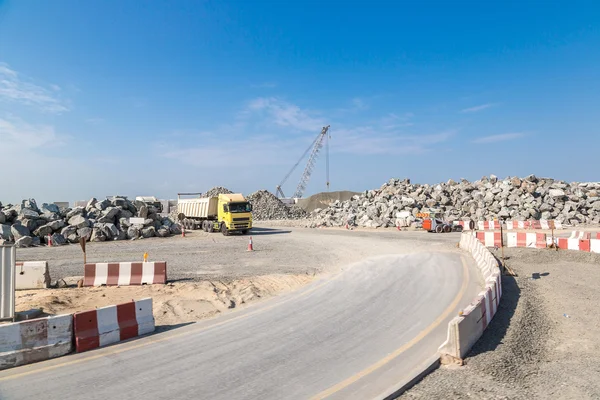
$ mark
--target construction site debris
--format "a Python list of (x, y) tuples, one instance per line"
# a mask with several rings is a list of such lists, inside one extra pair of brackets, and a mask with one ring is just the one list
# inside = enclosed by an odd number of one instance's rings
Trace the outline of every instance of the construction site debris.
[(423, 184), (412, 184), (409, 179), (392, 179), (377, 190), (368, 190), (345, 201), (336, 201), (327, 208), (315, 210), (311, 215), (308, 225), (312, 227), (325, 226), (343, 226), (347, 224), (373, 228), (395, 226), (397, 213), (401, 211), (410, 211), (413, 221), (421, 211), (430, 208), (439, 209), (448, 221), (463, 220), (487, 220), (496, 218), (520, 221), (535, 219), (555, 220), (562, 223), (571, 225), (600, 223), (600, 182), (570, 183), (549, 178), (539, 178), (532, 174), (524, 178), (510, 177), (502, 180), (492, 175), (473, 182), (463, 179), (458, 183), (452, 180), (435, 185)]
[(277, 220), (298, 219), (306, 217), (307, 213), (301, 208), (295, 205), (289, 206), (289, 207), (274, 195), (266, 190), (260, 190), (247, 196), (247, 200), (251, 203), (253, 211), (252, 210), (254, 220)]
[[(17, 247), (27, 247), (39, 245), (43, 243), (54, 246), (58, 246), (70, 243), (78, 243), (81, 238), (91, 241), (98, 241), (136, 239), (140, 237), (148, 238), (155, 236), (165, 237), (171, 234), (181, 234), (180, 228), (172, 217), (162, 217), (156, 207), (143, 204), (136, 205), (124, 197), (115, 197), (100, 201), (94, 198), (90, 199), (85, 207), (61, 208), (53, 204), (43, 204), (40, 208), (34, 199), (24, 200), (20, 204), (0, 206), (0, 238), (5, 244), (14, 242)], [(144, 217), (144, 224), (132, 224), (128, 220), (133, 217)]]

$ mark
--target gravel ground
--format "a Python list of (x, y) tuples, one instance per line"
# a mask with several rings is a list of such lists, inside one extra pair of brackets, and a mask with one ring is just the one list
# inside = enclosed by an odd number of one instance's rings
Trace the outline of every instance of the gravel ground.
[[(433, 246), (444, 246), (451, 250), (459, 239), (459, 233), (436, 235), (423, 232), (399, 232), (395, 230), (360, 230), (289, 228), (279, 228), (262, 225), (252, 230), (252, 236), (255, 252), (246, 252), (250, 236), (236, 235), (226, 237), (218, 233), (208, 233), (198, 230), (189, 232), (186, 237), (154, 238), (131, 241), (87, 243), (87, 262), (142, 261), (144, 252), (149, 253), (149, 260), (168, 261), (168, 280), (200, 281), (204, 280), (233, 279), (275, 274), (313, 274), (335, 272), (345, 265), (367, 257), (376, 255), (406, 253)], [(79, 244), (57, 247), (40, 247), (17, 250), (17, 260), (22, 261), (48, 260), (52, 280), (83, 275), (83, 257)]]
[(466, 399), (600, 399), (600, 366), (597, 361), (600, 357), (600, 319), (595, 309), (600, 297), (598, 290), (600, 255), (570, 251), (523, 249), (505, 249), (506, 263), (518, 274), (518, 278), (503, 276), (503, 297), (497, 314), (479, 342), (474, 346), (463, 367), (453, 366), (439, 368), (399, 398), (406, 399), (434, 399), (443, 398)]

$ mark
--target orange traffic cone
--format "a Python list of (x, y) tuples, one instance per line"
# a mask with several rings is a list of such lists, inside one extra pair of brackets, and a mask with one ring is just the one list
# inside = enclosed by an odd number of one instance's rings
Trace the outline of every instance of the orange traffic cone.
[(48, 246), (51, 247), (52, 247), (52, 236), (50, 235), (48, 235), (47, 240)]
[(254, 251), (253, 248), (253, 246), (252, 237), (250, 237), (247, 251), (249, 252)]
[(182, 223), (182, 230), (181, 228), (182, 233), (182, 237), (185, 237), (185, 227)]

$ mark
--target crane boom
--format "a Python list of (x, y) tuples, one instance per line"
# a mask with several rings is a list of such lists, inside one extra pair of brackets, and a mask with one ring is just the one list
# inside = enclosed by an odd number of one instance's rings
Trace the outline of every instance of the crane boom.
[(327, 145), (327, 187), (329, 190), (329, 168), (327, 132), (328, 132), (330, 125), (324, 127), (317, 137), (313, 141), (300, 158), (282, 180), (276, 188), (276, 195), (282, 198), (286, 198), (281, 188), (300, 163), (312, 149), (312, 151), (302, 176), (293, 197), (300, 198), (303, 194), (310, 177), (319, 152), (323, 145), (324, 140)]
[(324, 126), (320, 134), (317, 138), (314, 146), (304, 171), (299, 182), (295, 192), (293, 196), (295, 198), (301, 198), (306, 188), (308, 182), (312, 173), (316, 160), (323, 145), (323, 141), (326, 139), (328, 130), (330, 126), (329, 125), (325, 127)]

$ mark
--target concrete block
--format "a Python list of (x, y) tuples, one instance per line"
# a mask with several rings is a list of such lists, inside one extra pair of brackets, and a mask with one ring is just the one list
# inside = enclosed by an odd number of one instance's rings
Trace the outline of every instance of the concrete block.
[(16, 262), (16, 290), (36, 289), (49, 288), (50, 286), (50, 275), (47, 261), (28, 261), (24, 262)]
[(73, 333), (73, 315), (61, 315), (51, 317), (0, 325), (0, 370), (26, 364), (45, 360), (70, 353), (73, 349), (72, 337)]

